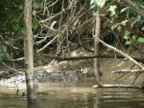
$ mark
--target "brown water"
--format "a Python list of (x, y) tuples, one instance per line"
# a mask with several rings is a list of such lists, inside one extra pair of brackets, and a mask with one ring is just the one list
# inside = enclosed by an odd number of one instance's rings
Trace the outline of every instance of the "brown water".
[[(83, 82), (85, 81), (78, 83), (46, 83), (40, 84), (40, 86), (38, 92), (38, 98), (36, 104), (36, 108), (144, 108), (144, 95), (141, 91), (137, 90), (123, 89), (93, 89), (92, 86), (95, 83), (91, 82)], [(13, 94), (9, 95), (0, 95), (0, 108), (26, 108), (26, 98), (17, 97)]]

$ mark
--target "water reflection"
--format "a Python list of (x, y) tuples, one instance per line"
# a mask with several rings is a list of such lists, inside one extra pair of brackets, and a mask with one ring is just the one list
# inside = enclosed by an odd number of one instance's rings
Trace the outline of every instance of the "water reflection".
[(91, 93), (85, 94), (52, 94), (45, 96), (40, 96), (39, 100), (38, 101), (38, 106), (37, 108), (41, 107), (42, 108), (144, 108), (144, 98), (142, 94), (140, 93), (135, 93), (138, 95), (133, 95), (133, 93), (123, 93), (125, 94), (119, 93), (121, 94), (115, 93), (107, 93), (107, 94), (100, 92), (102, 93), (96, 94)]
[(0, 108), (26, 108), (26, 99), (17, 98), (13, 96), (0, 96)]
[(42, 96), (41, 96), (38, 102), (40, 104), (38, 104), (39, 106), (37, 107), (42, 107), (40, 106), (45, 105), (41, 108), (92, 108), (93, 106), (94, 100), (89, 97), (92, 97), (88, 94), (83, 94), (85, 95), (79, 94), (52, 94), (54, 95)]
[[(97, 90), (92, 88), (93, 83), (91, 84), (66, 84), (62, 84), (56, 83), (58, 84), (50, 83), (48, 84), (43, 84), (45, 88), (44, 90), (43, 88), (43, 93), (44, 94), (40, 93), (38, 94), (38, 98), (36, 102), (36, 107), (34, 108), (144, 108), (144, 94), (139, 91), (135, 90), (128, 90), (128, 91), (125, 89), (120, 90), (116, 89), (99, 89)], [(27, 105), (26, 98), (18, 97), (17, 97), (14, 95), (7, 96), (5, 95), (1, 95), (0, 98), (0, 108), (26, 108), (26, 103)], [(39, 92), (41, 92), (42, 90), (42, 88), (41, 87)]]

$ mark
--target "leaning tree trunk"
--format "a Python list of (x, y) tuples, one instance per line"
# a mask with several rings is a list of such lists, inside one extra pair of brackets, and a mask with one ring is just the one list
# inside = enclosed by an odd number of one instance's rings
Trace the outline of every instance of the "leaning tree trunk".
[(32, 25), (32, 0), (25, 0), (24, 16), (25, 29), (24, 44), (24, 50), (25, 58), (26, 74), (26, 79), (27, 91), (28, 107), (29, 108), (34, 108), (33, 103), (35, 99), (34, 87), (33, 72), (33, 40)]

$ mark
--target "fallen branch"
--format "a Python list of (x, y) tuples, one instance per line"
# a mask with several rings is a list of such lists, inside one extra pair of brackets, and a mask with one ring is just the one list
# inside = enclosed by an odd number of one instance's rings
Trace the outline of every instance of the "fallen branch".
[(142, 69), (122, 69), (120, 70), (115, 70), (111, 72), (113, 73), (144, 73), (144, 70)]
[(55, 41), (58, 36), (55, 36), (53, 39), (44, 46), (38, 50), (36, 51), (39, 52), (43, 50), (49, 46), (53, 41)]
[(139, 63), (127, 54), (123, 52), (120, 50), (119, 50), (116, 48), (108, 44), (101, 40), (102, 39), (97, 38), (97, 40), (105, 46), (113, 50), (127, 58), (132, 62), (138, 66), (142, 69), (144, 69), (144, 67)]
[(141, 87), (139, 86), (130, 85), (116, 84), (105, 84), (98, 86), (99, 85), (94, 85), (93, 88), (126, 88), (137, 89), (141, 89)]
[[(122, 56), (114, 56), (106, 55), (100, 54), (102, 55), (95, 55), (87, 56), (83, 56), (69, 57), (61, 57), (57, 56), (45, 55), (44, 56), (48, 58), (55, 59), (59, 60), (60, 61), (75, 60), (86, 59), (101, 58), (112, 58), (123, 59), (126, 57)], [(140, 58), (132, 58), (135, 60), (139, 62), (140, 62), (144, 63), (144, 59)]]

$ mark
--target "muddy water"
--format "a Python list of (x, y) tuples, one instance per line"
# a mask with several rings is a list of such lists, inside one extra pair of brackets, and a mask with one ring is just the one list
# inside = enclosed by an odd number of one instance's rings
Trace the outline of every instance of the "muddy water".
[[(123, 89), (93, 89), (92, 86), (95, 83), (92, 81), (81, 81), (83, 82), (75, 83), (42, 83), (40, 84), (38, 89), (38, 93), (37, 97), (38, 97), (36, 104), (36, 108), (144, 108), (144, 95), (141, 91), (137, 90)], [(14, 91), (9, 95), (5, 95), (1, 94), (0, 97), (0, 108), (26, 108), (26, 98), (24, 97), (18, 96), (20, 97), (16, 97), (15, 93), (15, 89), (9, 88), (9, 91)], [(1, 90), (7, 90), (5, 89), (7, 88), (2, 88), (1, 86)]]

